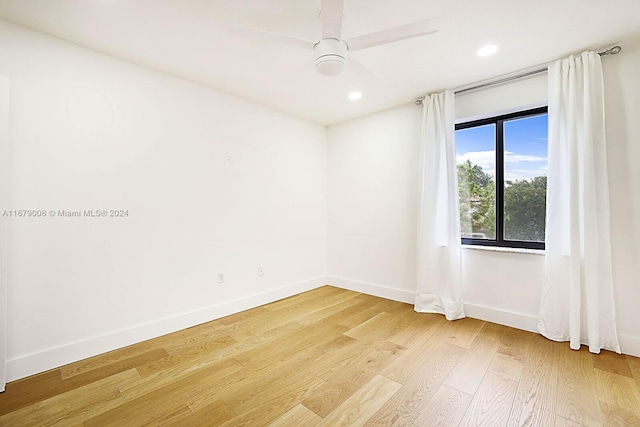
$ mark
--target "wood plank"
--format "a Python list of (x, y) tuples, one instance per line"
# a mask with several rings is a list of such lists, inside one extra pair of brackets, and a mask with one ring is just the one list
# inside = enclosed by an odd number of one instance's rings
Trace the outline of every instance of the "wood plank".
[[(191, 408), (201, 405), (211, 398), (222, 398), (237, 412), (245, 411), (244, 416), (255, 422), (256, 411), (264, 412), (263, 416), (278, 417), (291, 408), (279, 407), (277, 412), (261, 407), (253, 411), (245, 412), (249, 409), (260, 405), (264, 406), (266, 398), (277, 399), (282, 393), (293, 392), (297, 399), (305, 399), (311, 391), (310, 384), (315, 389), (338, 370), (343, 368), (360, 348), (373, 348), (373, 345), (363, 346), (360, 342), (344, 336), (337, 336), (332, 340), (322, 345), (301, 353), (295, 360), (272, 367), (256, 371), (249, 370), (237, 375), (229, 382), (225, 383), (223, 388), (212, 395), (210, 391), (193, 394), (194, 401), (188, 401)], [(300, 401), (291, 401), (295, 405)]]
[(516, 382), (520, 381), (524, 367), (523, 361), (513, 356), (497, 352), (489, 368), (489, 371), (496, 375)]
[(59, 368), (7, 384), (4, 392), (0, 394), (0, 416), (9, 413), (68, 391), (65, 385), (63, 385)]
[(502, 354), (505, 354), (524, 362), (529, 354), (529, 345), (535, 334), (530, 332), (511, 328), (504, 328), (500, 338), (500, 345), (497, 351)]
[(109, 377), (50, 398), (7, 414), (0, 417), (0, 425), (7, 426), (19, 426), (70, 425), (82, 422), (89, 418), (122, 405), (123, 401), (120, 395), (119, 387), (134, 382), (140, 378), (135, 369), (115, 374)]
[[(112, 352), (94, 357), (96, 361), (88, 359), (57, 369), (16, 381), (8, 384), (5, 392), (0, 394), (0, 415), (2, 415), (61, 394), (113, 375), (155, 360), (167, 353), (162, 348), (149, 350), (150, 346), (145, 344), (140, 346), (134, 351), (129, 350)], [(67, 377), (63, 381), (61, 371), (67, 371)], [(114, 352), (118, 355), (114, 358)], [(108, 365), (106, 361), (113, 364)]]
[(285, 298), (261, 306), (271, 311), (284, 310), (302, 305), (308, 305), (310, 301), (313, 304), (320, 303), (325, 301), (330, 302), (326, 305), (332, 305), (335, 301), (335, 297), (339, 300), (346, 298), (352, 298), (360, 294), (359, 293), (330, 286), (322, 286), (312, 290)]
[[(84, 427), (99, 426), (103, 427), (108, 426), (120, 427), (127, 425), (156, 425), (166, 423), (173, 423), (190, 415), (191, 411), (178, 394), (167, 392), (167, 390), (162, 389), (147, 394), (138, 398), (134, 401), (124, 403), (85, 420)], [(139, 409), (144, 407), (144, 411)]]
[(447, 426), (454, 427), (458, 427), (472, 400), (472, 396), (449, 387), (445, 385), (441, 385), (433, 397), (419, 414), (412, 425), (417, 426), (424, 426), (443, 427)]
[(603, 426), (608, 427), (635, 426), (640, 426), (640, 415), (637, 410), (635, 412), (602, 402), (600, 402), (600, 408), (603, 415), (604, 422)]
[(122, 386), (120, 390), (122, 396), (125, 401), (132, 401), (150, 393), (154, 392), (167, 386), (171, 386), (193, 374), (199, 377), (208, 378), (209, 370), (213, 371), (215, 383), (208, 391), (215, 390), (219, 386), (224, 384), (225, 378), (234, 376), (243, 369), (242, 365), (231, 358), (228, 358), (215, 363), (207, 361), (199, 361), (196, 363), (180, 365), (158, 372), (143, 378), (136, 382), (128, 385)]
[(500, 344), (493, 340), (476, 337), (458, 365), (454, 369), (444, 383), (446, 385), (470, 395), (474, 395), (482, 380), (497, 351)]
[(307, 314), (297, 319), (297, 322), (305, 326), (309, 326), (318, 322), (320, 322), (331, 316), (338, 314), (344, 310), (353, 306), (362, 303), (359, 299), (352, 297), (345, 300), (339, 303), (331, 305)]
[(223, 424), (223, 426), (264, 426), (269, 425), (276, 420), (281, 417), (298, 404), (324, 381), (322, 379), (304, 378), (300, 376), (286, 379), (280, 386), (274, 387), (272, 392), (256, 394), (250, 404), (234, 409), (234, 412), (240, 412), (240, 414)]
[(530, 348), (530, 353), (524, 364), (519, 386), (509, 420), (508, 426), (529, 426), (533, 427), (542, 426), (550, 426), (554, 424), (556, 415), (556, 402), (560, 353), (563, 348), (563, 344), (550, 341), (541, 336), (533, 338)]
[[(412, 306), (406, 304), (397, 306), (394, 310), (386, 311), (392, 316), (389, 322), (381, 326), (377, 332), (366, 338), (367, 339), (374, 339), (382, 341), (386, 341), (395, 342), (395, 339), (398, 334), (402, 334), (408, 326), (413, 324), (413, 323), (420, 314), (415, 312)], [(404, 347), (401, 343), (400, 345)]]
[[(518, 334), (514, 337), (510, 335), (506, 342), (511, 345), (505, 345), (505, 333), (501, 337), (501, 344), (490, 365), (460, 424), (461, 425), (481, 425), (490, 426), (507, 425), (517, 393), (519, 383), (524, 367), (523, 355), (511, 350), (511, 346), (519, 340), (522, 335)], [(509, 351), (504, 351), (505, 347)]]
[(424, 332), (421, 337), (416, 337), (416, 341), (412, 347), (406, 349), (402, 355), (396, 360), (387, 366), (380, 374), (398, 383), (405, 384), (410, 381), (416, 376), (422, 375), (422, 371), (428, 366), (428, 360), (434, 352), (440, 351), (444, 348), (448, 352), (461, 354), (465, 352), (463, 348), (443, 342), (440, 338), (442, 328), (445, 324), (441, 323)]
[(286, 362), (296, 357), (298, 353), (310, 348), (314, 345), (302, 338), (304, 335), (304, 329), (300, 335), (285, 336), (279, 339), (277, 347), (268, 342), (250, 349), (233, 357), (237, 361), (246, 366), (251, 366), (255, 368), (263, 368), (273, 364)]
[(460, 423), (460, 427), (473, 426), (485, 426), (489, 427), (502, 426), (506, 425), (508, 421), (512, 405), (515, 398), (518, 386), (517, 382), (495, 374), (492, 372), (488, 372), (483, 379), (480, 385)]
[[(218, 395), (239, 415), (224, 424), (230, 426), (243, 425), (266, 425), (280, 417), (307, 397), (313, 390), (318, 388), (325, 380), (324, 369), (333, 372), (336, 357), (342, 357), (340, 348), (348, 348), (353, 344), (360, 344), (355, 340), (342, 336), (336, 337), (336, 341), (342, 338), (342, 346), (336, 346), (334, 341), (330, 342), (323, 346), (314, 347), (296, 360), (281, 365), (274, 369), (270, 369), (257, 373), (251, 373), (243, 378), (236, 378), (236, 382), (223, 387)], [(201, 395), (195, 403), (189, 407), (203, 403)], [(311, 367), (317, 372), (312, 372)]]
[(505, 331), (508, 327), (494, 323), (489, 322), (485, 321), (485, 323), (483, 327), (477, 335), (483, 338), (491, 339), (499, 342)]
[(183, 418), (171, 420), (160, 424), (175, 427), (205, 427), (221, 425), (222, 424), (236, 416), (236, 415), (222, 400), (216, 400), (211, 403), (200, 408), (196, 411), (193, 411), (188, 415)]
[(376, 375), (372, 380), (368, 382), (333, 411), (318, 425), (319, 427), (326, 426), (332, 427), (343, 426), (356, 427), (364, 425), (367, 421), (376, 411), (381, 406), (397, 392), (401, 385), (380, 375)]
[[(365, 425), (369, 426), (400, 426), (411, 425), (425, 406), (433, 397), (451, 371), (459, 361), (464, 353), (464, 349), (447, 343), (439, 343), (433, 351), (423, 354), (424, 358), (412, 359), (418, 362), (414, 365), (412, 370), (405, 379), (403, 385), (369, 420)], [(396, 361), (400, 363), (400, 358)]]
[(219, 395), (236, 413), (240, 414), (249, 412), (253, 409), (264, 405), (266, 401), (271, 401), (281, 396), (283, 401), (289, 400), (293, 395), (297, 396), (296, 404), (306, 397), (316, 388), (324, 383), (325, 379), (321, 377), (310, 378), (305, 368), (307, 363), (317, 360), (319, 353), (315, 347), (310, 351), (304, 352), (305, 356), (280, 365), (275, 369), (267, 369), (260, 373), (250, 371), (237, 381), (221, 390)]
[(355, 339), (365, 339), (370, 336), (375, 337), (379, 332), (382, 327), (393, 319), (393, 315), (386, 312), (382, 312), (346, 332), (344, 335), (348, 336)]
[(270, 426), (275, 427), (305, 426), (310, 426), (319, 424), (323, 419), (300, 403), (293, 408), (280, 417), (275, 420)]
[(316, 312), (349, 299), (353, 299), (358, 294), (345, 295), (341, 289), (330, 288), (332, 293), (312, 298), (308, 297), (300, 301), (295, 297), (288, 298), (266, 306), (273, 314), (265, 320), (281, 319), (285, 322), (292, 321), (297, 321), (302, 318), (305, 318), (308, 314)]
[(330, 341), (340, 336), (351, 339), (343, 335), (348, 329), (347, 327), (340, 325), (332, 325), (328, 326), (318, 325), (313, 325), (305, 328), (301, 336), (305, 340), (315, 345), (320, 345)]
[(614, 406), (631, 411), (636, 411), (640, 410), (640, 391), (632, 378), (625, 376), (598, 369), (595, 369), (595, 376), (597, 383), (597, 388), (599, 400), (608, 404)]
[(165, 360), (138, 368), (146, 379), (130, 389), (122, 390), (126, 400), (134, 397), (140, 393), (147, 393), (159, 384), (173, 381), (183, 375), (240, 354), (266, 342), (275, 341), (280, 337), (300, 331), (304, 327), (295, 323), (291, 323), (266, 332), (262, 336), (241, 342), (228, 341), (221, 341), (217, 346), (207, 346), (206, 350), (199, 346), (171, 355)]
[(414, 318), (405, 327), (395, 332), (388, 340), (405, 347), (410, 348), (421, 344), (424, 340), (422, 339), (426, 333), (437, 325), (446, 322), (446, 321), (442, 315), (430, 313), (421, 313), (413, 312), (411, 317)]
[(263, 306), (257, 307), (240, 312), (232, 314), (216, 320), (216, 322), (226, 326), (230, 326), (236, 324), (242, 324), (244, 320), (250, 320), (270, 312), (270, 311)]
[[(154, 344), (146, 342), (126, 347), (80, 361), (61, 367), (60, 372), (62, 379), (67, 379), (87, 372), (94, 371), (110, 366), (121, 364), (131, 364), (126, 362), (143, 356), (148, 353), (158, 352), (159, 350)], [(162, 352), (166, 355), (166, 351)]]
[(347, 327), (347, 330), (351, 329), (366, 321), (384, 311), (385, 305), (382, 304), (379, 298), (363, 295), (356, 298), (365, 298), (357, 304), (353, 305), (327, 317), (322, 320), (322, 325), (327, 327), (340, 325), (341, 326)]
[(168, 356), (168, 353), (162, 348), (158, 348), (121, 360), (119, 360), (107, 365), (102, 365), (101, 367), (68, 377), (62, 381), (66, 389), (72, 389), (86, 385), (121, 372), (123, 372), (158, 361)]
[(626, 356), (621, 354), (605, 350), (601, 350), (600, 354), (593, 354), (592, 356), (594, 368), (631, 378), (634, 378)]
[(228, 336), (229, 332), (239, 329), (232, 326), (226, 326), (216, 322), (208, 322), (208, 323), (196, 326), (188, 329), (184, 331), (180, 331), (170, 335), (161, 337), (155, 344), (162, 347), (170, 354), (183, 350), (183, 349), (219, 339)]
[(632, 373), (632, 374), (637, 386), (640, 388), (640, 358), (627, 355), (625, 357)]
[(285, 327), (290, 327), (294, 325), (303, 326), (296, 322), (297, 315), (288, 313), (279, 313), (275, 316), (273, 312), (269, 311), (267, 313), (257, 316), (250, 320), (245, 320), (243, 323), (243, 327), (229, 332), (228, 335), (239, 341), (244, 341), (249, 340), (263, 336), (266, 332)]
[[(182, 399), (194, 413), (211, 405), (215, 405), (219, 401), (223, 401), (226, 406), (230, 406), (222, 400), (223, 396), (231, 394), (238, 389), (249, 381), (254, 373), (251, 369), (244, 368), (232, 359), (221, 361), (220, 364), (226, 365), (224, 371), (215, 369), (208, 378), (201, 376), (207, 380), (197, 386), (186, 389), (182, 395)], [(199, 371), (194, 372), (200, 377)], [(234, 369), (239, 367), (241, 369)]]
[(224, 350), (239, 344), (238, 342), (229, 336), (215, 339), (202, 344), (186, 348), (178, 352), (168, 354), (164, 357), (145, 364), (138, 366), (138, 371), (143, 378), (147, 377), (157, 372), (160, 372), (178, 365), (185, 365), (191, 362), (195, 362), (204, 357), (211, 361), (211, 355), (216, 353), (216, 351)]
[(306, 399), (301, 403), (306, 407), (323, 418), (324, 418), (352, 395), (381, 371), (391, 358), (400, 352), (404, 348), (392, 343), (385, 342), (372, 352), (361, 357), (355, 359), (334, 375), (328, 379), (326, 383), (318, 388)]
[(584, 427), (584, 426), (576, 422), (568, 420), (558, 415), (557, 415), (555, 419), (555, 427)]
[[(241, 365), (232, 359), (228, 359), (217, 364), (213, 364), (174, 378), (170, 381), (155, 381), (146, 393), (136, 393), (134, 399), (129, 391), (125, 404), (90, 420), (89, 424), (125, 425), (129, 424), (138, 425), (150, 423), (157, 424), (178, 422), (184, 417), (197, 420), (203, 415), (193, 415), (192, 409), (188, 404), (189, 396), (194, 393), (201, 394), (222, 389), (232, 379), (238, 376), (242, 369)], [(141, 383), (134, 384), (133, 390), (139, 390)], [(144, 408), (143, 414), (138, 414), (140, 406)], [(148, 383), (148, 378), (141, 381)]]
[(456, 325), (456, 329), (453, 329), (446, 340), (446, 342), (465, 348), (469, 348), (469, 347), (485, 324), (484, 321), (471, 318), (464, 318), (450, 322)]
[(559, 366), (556, 414), (568, 420), (587, 426), (602, 426), (602, 417), (600, 412), (595, 373), (591, 355), (584, 346), (578, 351), (563, 351)]

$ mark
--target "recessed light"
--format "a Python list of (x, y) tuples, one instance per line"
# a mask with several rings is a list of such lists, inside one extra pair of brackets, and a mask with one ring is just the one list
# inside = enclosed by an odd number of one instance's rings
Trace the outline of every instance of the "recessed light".
[(353, 91), (348, 94), (348, 98), (351, 100), (357, 100), (363, 97), (361, 92)]
[(483, 47), (477, 51), (477, 55), (483, 57), (488, 56), (493, 54), (498, 50), (497, 46), (493, 45), (489, 45)]

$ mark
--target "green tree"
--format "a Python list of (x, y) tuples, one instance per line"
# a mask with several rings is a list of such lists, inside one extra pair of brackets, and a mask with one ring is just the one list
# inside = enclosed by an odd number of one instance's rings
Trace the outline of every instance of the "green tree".
[(495, 238), (495, 183), (492, 176), (483, 171), (482, 167), (474, 164), (469, 160), (457, 166), (458, 179), (459, 185), (460, 207), (461, 233), (463, 237), (470, 237), (474, 235), (483, 235), (488, 238)]
[(546, 199), (547, 176), (539, 176), (528, 180), (507, 181), (505, 184), (504, 201), (505, 217), (505, 238), (511, 240), (538, 241), (545, 241), (545, 235)]

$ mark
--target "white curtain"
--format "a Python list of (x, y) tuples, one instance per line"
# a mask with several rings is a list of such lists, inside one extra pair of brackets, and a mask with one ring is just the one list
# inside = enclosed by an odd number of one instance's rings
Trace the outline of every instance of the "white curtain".
[(418, 225), (417, 268), (417, 288), (415, 306), (416, 312), (442, 313), (449, 321), (465, 317), (462, 297), (460, 228), (457, 171), (454, 140), (454, 94), (450, 91), (445, 92), (426, 96), (423, 102), (423, 115), (421, 139), (421, 180)]
[(586, 52), (581, 55), (558, 61), (549, 67), (549, 137), (545, 277), (539, 315), (538, 330), (543, 336), (556, 341), (569, 341), (571, 349), (578, 350), (581, 344), (587, 345), (593, 354), (605, 348), (620, 353), (616, 330), (611, 259), (609, 202), (605, 130), (603, 77), (600, 56), (593, 52)]

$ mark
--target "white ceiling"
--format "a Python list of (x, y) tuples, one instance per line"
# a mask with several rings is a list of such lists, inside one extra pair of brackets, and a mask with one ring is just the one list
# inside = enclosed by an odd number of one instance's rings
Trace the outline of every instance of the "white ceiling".
[[(0, 0), (0, 18), (138, 64), (176, 76), (323, 124), (332, 124), (406, 103), (429, 92), (459, 86), (544, 63), (588, 49), (596, 49), (615, 44), (623, 44), (640, 39), (640, 0), (344, 0), (343, 39), (433, 17), (439, 17), (438, 33), (355, 52), (351, 54), (375, 76), (366, 79), (351, 68), (337, 78), (317, 75), (313, 66), (313, 51), (242, 37), (228, 32), (224, 23), (231, 23), (315, 41), (321, 39), (320, 0)], [(479, 58), (475, 52), (488, 43), (500, 47), (495, 56)], [(362, 91), (362, 99), (350, 102), (346, 94), (352, 90)]]

